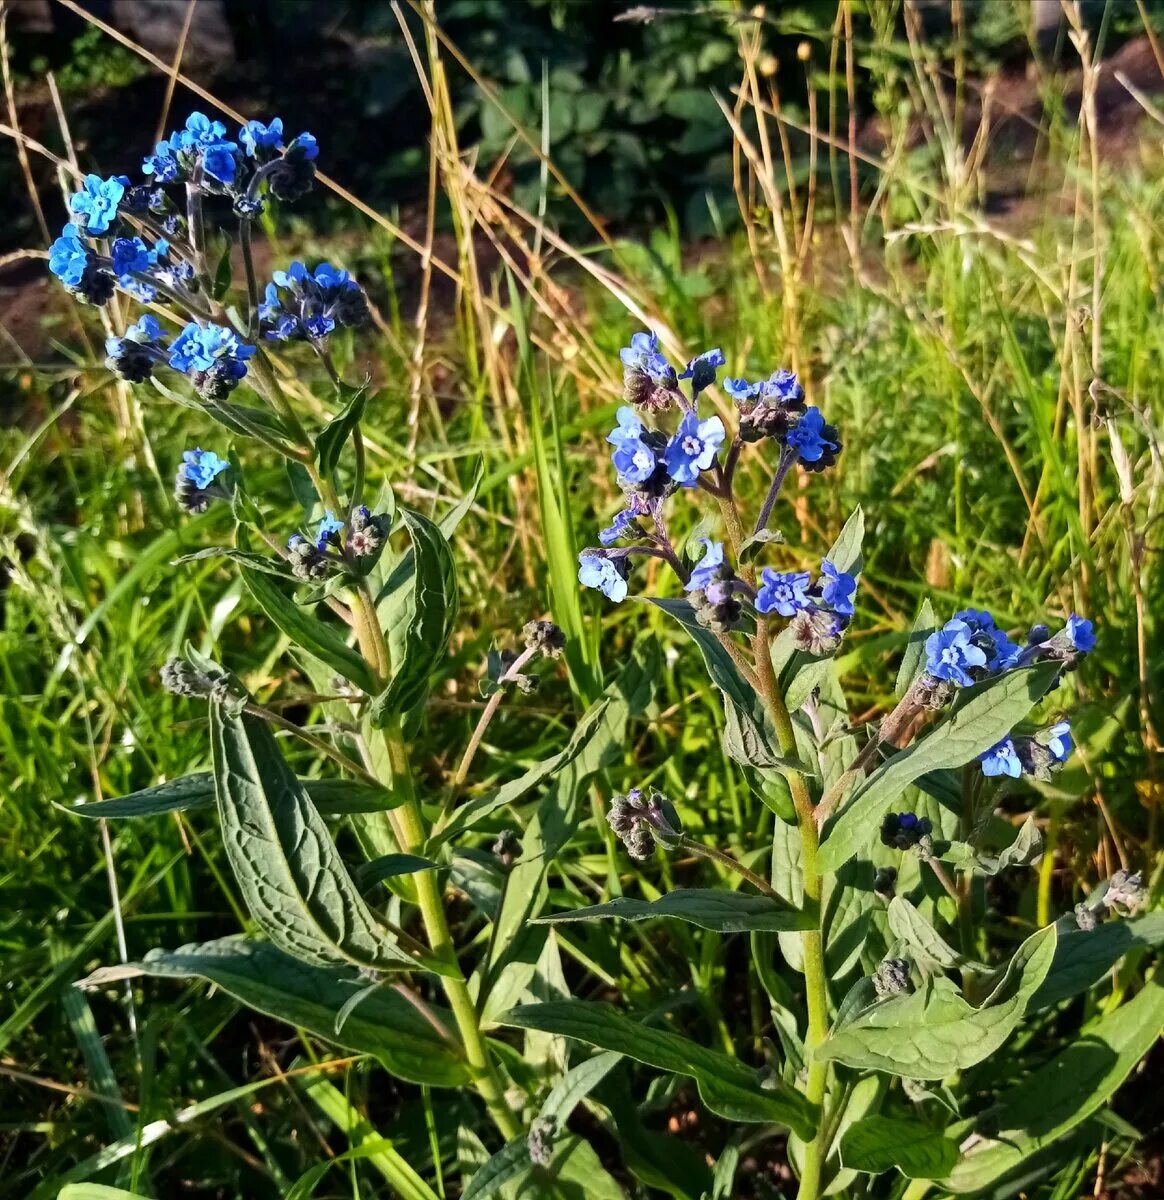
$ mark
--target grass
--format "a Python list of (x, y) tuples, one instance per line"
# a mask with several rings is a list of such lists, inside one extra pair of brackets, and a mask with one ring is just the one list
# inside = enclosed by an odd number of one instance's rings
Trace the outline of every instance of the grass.
[[(617, 347), (649, 323), (677, 356), (721, 343), (732, 375), (792, 365), (846, 441), (839, 470), (776, 509), (789, 563), (817, 558), (858, 500), (868, 515), (865, 574), (843, 670), (869, 716), (886, 702), (906, 630), (923, 594), (943, 613), (974, 602), (1016, 627), (1074, 610), (1097, 619), (1101, 645), (1076, 680), (1081, 755), (1052, 788), (1011, 798), (1014, 820), (1034, 807), (1050, 844), (1039, 882), (1016, 900), (1021, 920), (1047, 920), (1121, 864), (1154, 873), (1157, 864), (1159, 625), (1164, 348), (1157, 271), (1164, 234), (1164, 167), (1156, 127), (1119, 163), (1102, 160), (1093, 47), (1079, 38), (1082, 102), (1073, 118), (1060, 76), (1042, 72), (1030, 194), (1016, 218), (987, 215), (992, 159), (958, 136), (966, 97), (957, 38), (940, 61), (907, 18), (904, 34), (874, 8), (872, 24), (839, 22), (816, 40), (817, 103), (802, 115), (781, 109), (752, 27), (740, 26), (740, 90), (722, 102), (736, 133), (743, 226), (694, 253), (670, 226), (638, 239), (571, 245), (491, 184), (502, 164), (464, 165), (444, 79), (456, 63), (433, 24), (414, 56), (427, 81), (434, 118), (430, 216), (409, 250), (394, 223), (370, 213), (367, 239), (346, 257), (383, 303), (376, 331), (349, 349), (380, 381), (368, 428), (369, 474), (417, 506), (438, 509), (462, 493), (481, 454), (486, 477), (458, 541), (463, 624), (413, 757), (434, 790), (452, 774), (480, 709), (475, 680), (490, 642), (508, 644), (529, 617), (551, 612), (577, 641), (567, 669), (536, 697), (503, 705), (476, 760), (478, 783), (507, 778), (565, 744), (579, 697), (594, 696), (645, 630), (664, 643), (668, 661), (649, 717), (635, 724), (611, 783), (664, 785), (692, 829), (748, 855), (763, 845), (767, 812), (722, 762), (717, 699), (665, 618), (633, 603), (615, 610), (573, 586), (574, 551), (617, 505), (602, 439), (619, 395)], [(277, 1197), (324, 1158), (333, 1162), (316, 1195), (409, 1193), (397, 1155), (452, 1196), (481, 1149), (455, 1141), (461, 1097), (400, 1086), (365, 1062), (339, 1056), (199, 985), (74, 991), (68, 985), (95, 965), (238, 930), (241, 909), (210, 823), (196, 815), (94, 825), (61, 811), (79, 800), (119, 795), (205, 764), (205, 730), (157, 686), (157, 667), (187, 639), (224, 657), (263, 697), (294, 703), (277, 636), (221, 564), (172, 560), (226, 534), (225, 512), (178, 520), (167, 482), (183, 447), (219, 437), (192, 413), (109, 382), (67, 326), (54, 329), (63, 370), (23, 373), (24, 416), (0, 434), (0, 550), (10, 576), (0, 598), (0, 995), (0, 1195), (44, 1197), (108, 1161), (104, 1181), (147, 1194)], [(643, 1006), (681, 994), (709, 1045), (760, 1047), (761, 1014), (739, 1015), (743, 958), (718, 935), (630, 926), (619, 944), (584, 933), (563, 938), (564, 957), (588, 996), (615, 988)], [(641, 873), (610, 854), (603, 823), (591, 820), (562, 854), (552, 887), (596, 899), (620, 890), (651, 897), (694, 864), (664, 862)], [(1058, 1196), (1119, 1173), (1130, 1138), (1094, 1128), (1064, 1151)], [(859, 77), (879, 101), (886, 149), (849, 157), (848, 105)], [(673, 1097), (660, 1088), (639, 1122), (625, 1104), (618, 1123), (649, 1161)], [(289, 484), (252, 455), (249, 485), (274, 511), (292, 502)], [(736, 489), (755, 505), (767, 483), (755, 457)], [(447, 218), (456, 252), (433, 259), (438, 212)], [(306, 380), (299, 397), (313, 420), (323, 411)], [(1131, 1116), (1150, 1135), (1160, 1117), (1145, 1106)], [(553, 156), (536, 128), (522, 135)], [(312, 757), (288, 746), (305, 775)]]

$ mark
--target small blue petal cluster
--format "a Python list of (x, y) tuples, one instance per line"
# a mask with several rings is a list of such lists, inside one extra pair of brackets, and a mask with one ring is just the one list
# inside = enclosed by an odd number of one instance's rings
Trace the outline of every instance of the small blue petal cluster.
[(270, 340), (322, 340), (338, 326), (355, 327), (363, 325), (369, 317), (365, 293), (348, 272), (325, 262), (310, 271), (302, 262), (296, 261), (285, 271), (276, 271), (271, 282), (266, 285), (264, 302), (259, 305), (260, 327), (264, 337)]
[(781, 368), (765, 380), (751, 382), (743, 378), (729, 378), (724, 381), (725, 389), (735, 402), (740, 414), (740, 437), (743, 442), (755, 442), (768, 439), (778, 442), (791, 460), (799, 463), (806, 471), (819, 472), (835, 464), (842, 447), (838, 430), (824, 421), (823, 415), (817, 407), (806, 407), (804, 390), (795, 372)]
[(150, 314), (143, 314), (137, 321), (129, 326), (122, 337), (109, 337), (106, 341), (106, 366), (120, 377), (132, 382), (141, 382), (148, 378), (154, 366), (165, 361), (166, 357), (161, 345), (163, 331), (157, 319)]
[(225, 497), (227, 493), (214, 486), (216, 479), (228, 469), (229, 463), (214, 452), (196, 448), (183, 452), (183, 460), (178, 470), (175, 486), (175, 497), (186, 510), (195, 513), (204, 511), (215, 496)]
[(979, 757), (982, 774), (988, 777), (1006, 777), (1017, 779), (1026, 774), (1041, 780), (1049, 780), (1054, 771), (1065, 764), (1073, 749), (1069, 723), (1061, 722), (1031, 735), (1011, 734)]
[(775, 614), (792, 620), (793, 638), (798, 649), (817, 656), (830, 653), (838, 646), (855, 611), (854, 603), (857, 581), (854, 575), (840, 570), (828, 559), (823, 559), (820, 577), (814, 585), (808, 572), (779, 572), (769, 568), (763, 568), (755, 602), (757, 612), (766, 615)]
[(169, 346), (168, 362), (171, 367), (190, 376), (200, 394), (206, 399), (221, 400), (232, 391), (246, 374), (246, 363), (256, 352), (256, 347), (240, 341), (233, 331), (212, 323), (202, 325), (191, 321)]
[(976, 682), (1040, 660), (1055, 660), (1071, 666), (1095, 645), (1092, 623), (1073, 614), (1059, 634), (1051, 637), (1046, 626), (1036, 626), (1031, 630), (1025, 647), (1013, 642), (996, 624), (991, 613), (968, 608), (959, 612), (939, 630), (930, 635), (925, 644), (926, 661), (925, 672), (932, 680), (955, 687), (968, 687)]

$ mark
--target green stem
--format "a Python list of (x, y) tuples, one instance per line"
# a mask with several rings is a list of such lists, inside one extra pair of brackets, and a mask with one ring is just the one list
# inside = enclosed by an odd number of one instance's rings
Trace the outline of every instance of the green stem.
[(784, 900), (771, 885), (731, 856), (716, 848), (697, 841), (687, 836), (682, 836), (678, 847), (694, 854), (716, 862), (740, 876), (762, 893), (784, 904)]

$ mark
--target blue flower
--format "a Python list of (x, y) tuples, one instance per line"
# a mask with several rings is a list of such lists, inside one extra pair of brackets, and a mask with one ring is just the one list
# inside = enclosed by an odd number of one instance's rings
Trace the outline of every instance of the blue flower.
[(758, 394), (759, 384), (754, 384), (743, 378), (724, 377), (722, 385), (729, 396), (737, 403), (742, 403), (752, 398)]
[(319, 524), (316, 537), (316, 547), (322, 553), (333, 536), (338, 537), (342, 532), (344, 527), (343, 522), (336, 518), (332, 510), (326, 510), (324, 515)]
[(287, 153), (293, 153), (309, 162), (315, 161), (318, 156), (318, 144), (316, 139), (310, 132), (303, 132), (297, 136), (287, 148)]
[(182, 148), (211, 145), (225, 138), (226, 128), (222, 122), (211, 119), (199, 112), (194, 112), (188, 116), (184, 129), (171, 137), (171, 143), (177, 141)]
[(61, 235), (50, 245), (49, 260), (50, 271), (69, 287), (76, 287), (80, 285), (89, 261), (89, 251), (79, 238), (77, 226), (71, 223), (65, 225)]
[(256, 120), (249, 121), (240, 129), (239, 138), (250, 157), (255, 157), (257, 149), (278, 149), (283, 139), (283, 123), (281, 118), (276, 117), (268, 125)]
[(183, 464), (180, 470), (183, 477), (198, 490), (205, 490), (222, 473), (228, 469), (230, 463), (212, 451), (204, 451), (200, 448), (183, 452)]
[(104, 180), (94, 174), (88, 174), (85, 179), (83, 189), (70, 198), (70, 210), (84, 219), (85, 231), (92, 236), (106, 233), (117, 216), (119, 204), (125, 193), (128, 181), (124, 176), (112, 177)]
[(612, 601), (619, 602), (625, 599), (628, 590), (625, 576), (614, 561), (596, 554), (583, 552), (579, 557), (578, 579), (582, 585), (602, 591), (605, 596)]
[(982, 773), (988, 777), (1006, 776), (1017, 779), (1022, 775), (1022, 764), (1011, 737), (1006, 737), (979, 757)]
[(124, 337), (128, 340), (136, 342), (143, 345), (157, 343), (162, 337), (163, 331), (159, 321), (151, 314), (147, 313), (141, 315), (138, 320), (127, 328)]
[(1065, 626), (1064, 632), (1073, 649), (1081, 653), (1087, 653), (1094, 648), (1096, 641), (1092, 621), (1080, 617), (1074, 613), (1069, 616)]
[(203, 326), (191, 321), (181, 332), (170, 347), (170, 366), (181, 372), (206, 372), (217, 366), (224, 368), (228, 376), (239, 380), (246, 372), (246, 361), (254, 355), (255, 347), (239, 341), (233, 331), (214, 324)]
[(716, 370), (725, 364), (725, 357), (719, 347), (702, 353), (689, 362), (686, 369), (677, 378), (682, 379), (691, 379), (692, 393), (697, 394), (715, 382)]
[(954, 619), (962, 621), (970, 627), (974, 643), (987, 654), (986, 669), (994, 673), (1005, 671), (1018, 664), (1023, 648), (1012, 642), (1004, 632), (998, 629), (992, 614), (985, 610), (965, 609), (954, 614)]
[(785, 617), (793, 617), (797, 612), (810, 607), (810, 599), (807, 593), (810, 577), (807, 572), (796, 572), (782, 573), (766, 567), (762, 572), (761, 585), (758, 591), (755, 604), (757, 611), (763, 614), (774, 612)]
[(638, 532), (635, 523), (636, 514), (629, 507), (617, 513), (612, 520), (611, 525), (601, 530), (598, 535), (600, 543), (604, 546), (608, 546), (626, 536), (632, 529)]
[(625, 366), (645, 369), (644, 365), (648, 357), (658, 352), (659, 340), (655, 333), (640, 332), (632, 335), (630, 346), (620, 349), (620, 358)]
[(1065, 763), (1072, 752), (1073, 744), (1070, 734), (1070, 726), (1068, 722), (1060, 722), (1041, 733), (1038, 739), (1047, 749), (1056, 763), (1061, 765)]
[(803, 414), (787, 434), (787, 445), (794, 449), (802, 462), (815, 463), (830, 454), (835, 454), (839, 449), (839, 443), (830, 436), (831, 427), (826, 426), (822, 413), (816, 406), (810, 406)]
[(689, 579), (685, 586), (685, 591), (706, 591), (715, 580), (724, 562), (724, 551), (723, 544), (706, 538), (701, 539), (706, 548), (704, 556), (693, 568)]
[(781, 367), (773, 373), (770, 378), (757, 386), (760, 395), (770, 402), (775, 401), (781, 404), (794, 403), (804, 398), (804, 391), (795, 372)]
[(655, 454), (643, 439), (644, 427), (631, 406), (621, 406), (617, 413), (617, 426), (608, 436), (606, 440), (615, 447), (612, 460), (620, 478), (631, 483), (642, 483), (651, 477), (657, 466)]
[(829, 559), (823, 559), (821, 565), (822, 580), (821, 585), (821, 594), (823, 602), (839, 615), (850, 617), (854, 614), (854, 605), (853, 598), (856, 588), (856, 580), (853, 575), (839, 571)]
[(664, 452), (664, 459), (670, 479), (684, 486), (693, 486), (697, 483), (699, 474), (712, 466), (717, 452), (725, 437), (724, 425), (717, 415), (701, 422), (694, 411), (686, 411), (677, 431), (668, 442)]
[(119, 276), (128, 275), (134, 272), (142, 272), (148, 269), (152, 262), (149, 250), (145, 243), (139, 236), (118, 238), (113, 241), (111, 252), (113, 272)]
[(986, 667), (987, 657), (983, 650), (972, 642), (972, 628), (964, 621), (952, 619), (941, 629), (930, 635), (925, 644), (927, 673), (935, 678), (951, 682), (962, 687), (970, 686), (974, 681), (968, 673), (967, 668)]
[(203, 154), (203, 170), (206, 175), (224, 185), (232, 184), (236, 178), (238, 166), (235, 154), (237, 147), (235, 143), (227, 142), (217, 142), (205, 147)]
[(142, 165), (143, 173), (153, 176), (158, 183), (167, 183), (176, 181), (181, 173), (181, 167), (168, 141), (163, 140), (156, 144), (154, 154), (145, 158)]

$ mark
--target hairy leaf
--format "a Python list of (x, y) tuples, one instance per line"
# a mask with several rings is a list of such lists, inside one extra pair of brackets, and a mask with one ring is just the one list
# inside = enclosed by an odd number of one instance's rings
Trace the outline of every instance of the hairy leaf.
[(946, 719), (910, 747), (892, 756), (863, 783), (828, 827), (818, 855), (818, 867), (823, 871), (833, 871), (874, 842), (881, 819), (909, 785), (928, 772), (964, 766), (1008, 734), (1045, 692), (1058, 674), (1058, 664), (1048, 663), (1007, 673), (982, 685)]
[[(317, 968), (283, 952), (270, 942), (233, 936), (171, 950), (151, 950), (142, 961), (96, 971), (77, 986), (98, 986), (137, 976), (208, 980), (250, 1007), (351, 1050), (376, 1056), (390, 1073), (408, 1081), (442, 1087), (458, 1087), (468, 1082), (469, 1073), (456, 1047), (442, 1037), (415, 1006), (392, 989), (380, 988), (347, 1017), (339, 1034), (335, 1031), (336, 1019), (343, 1006), (366, 982), (356, 972), (333, 965)], [(453, 1014), (429, 1002), (427, 1007), (445, 1028), (453, 1028)]]
[(615, 917), (631, 921), (669, 917), (673, 917), (707, 929), (723, 932), (798, 930), (816, 928), (816, 917), (763, 896), (749, 895), (718, 889), (680, 889), (665, 894), (658, 900), (651, 902), (624, 897), (602, 904), (541, 917), (534, 923), (559, 923)]
[(1047, 976), (1032, 999), (1032, 1009), (1042, 1009), (1082, 993), (1101, 980), (1124, 955), (1135, 949), (1164, 946), (1164, 911), (1155, 911), (1133, 919), (1111, 918), (1089, 931), (1080, 930), (1072, 917), (1063, 917), (1057, 923), (1056, 952)]
[(897, 896), (889, 903), (887, 916), (889, 927), (894, 936), (907, 943), (917, 958), (927, 960), (935, 966), (943, 969), (968, 967), (984, 973), (989, 969), (983, 964), (972, 962), (948, 945), (925, 917), (905, 897)]
[(906, 646), (903, 653), (895, 685), (895, 694), (899, 697), (904, 696), (924, 666), (925, 658), (925, 642), (937, 626), (930, 600), (927, 596), (922, 602), (917, 616), (911, 628)]
[(373, 677), (360, 653), (349, 645), (337, 630), (291, 600), (263, 573), (243, 567), (240, 573), (248, 592), (263, 611), (291, 641), (369, 694), (376, 689)]
[(325, 823), (286, 764), (267, 724), (249, 715), (228, 716), (218, 703), (210, 702), (210, 724), (217, 805), (227, 856), (252, 916), (274, 944), (305, 961), (324, 966), (344, 963), (379, 970), (415, 969), (422, 964), (400, 948), (367, 907), (341, 859)]
[(1031, 936), (1017, 951), (1001, 981), (980, 1008), (970, 1005), (943, 975), (928, 979), (918, 991), (875, 1003), (832, 1032), (816, 1052), (819, 1058), (834, 1059), (850, 1066), (881, 1071), (914, 1079), (937, 1079), (980, 1062), (998, 1049), (1014, 1030), (1051, 965), (1055, 946), (1055, 927), (1048, 927)]
[(699, 1091), (708, 1108), (730, 1120), (751, 1123), (778, 1122), (810, 1138), (815, 1127), (816, 1110), (803, 1096), (782, 1084), (772, 1088), (761, 1086), (758, 1074), (738, 1060), (722, 1055), (679, 1035), (641, 1024), (605, 1003), (571, 1000), (519, 1007), (506, 1015), (505, 1024), (555, 1033), (615, 1052), (665, 1071), (694, 1078)]
[[(941, 1180), (942, 1186), (956, 1193), (975, 1192), (999, 1180), (1097, 1111), (1112, 1095), (1164, 1030), (1164, 987), (1151, 980), (1135, 998), (1090, 1026), (1078, 1040), (1010, 1091), (991, 1108), (989, 1128), (978, 1133), (955, 1167)], [(950, 1132), (961, 1140), (975, 1127), (972, 1121), (953, 1126)]]
[(845, 1131), (840, 1140), (840, 1158), (845, 1167), (876, 1175), (896, 1167), (907, 1177), (915, 1179), (938, 1179), (948, 1173), (958, 1159), (958, 1145), (942, 1134), (916, 1120), (871, 1114), (856, 1122)]
[(330, 421), (318, 436), (315, 443), (315, 453), (321, 475), (329, 478), (337, 466), (347, 439), (362, 419), (368, 395), (368, 382), (356, 387), (340, 383), (339, 388), (340, 397), (344, 402), (344, 406), (338, 415)]

